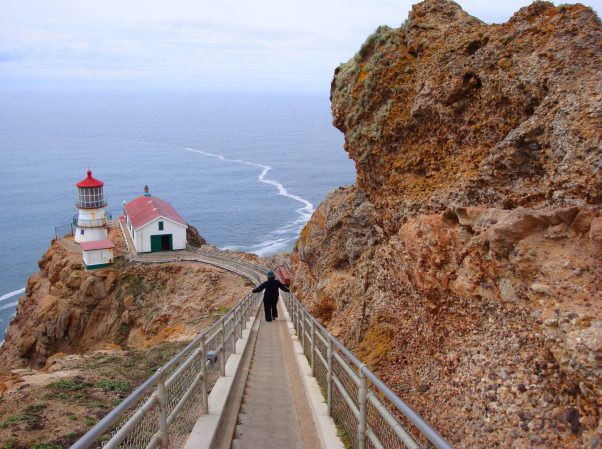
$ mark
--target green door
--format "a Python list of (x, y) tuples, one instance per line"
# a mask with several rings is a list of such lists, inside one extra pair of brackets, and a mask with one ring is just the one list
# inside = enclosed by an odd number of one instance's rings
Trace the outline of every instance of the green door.
[(162, 250), (162, 236), (160, 235), (152, 235), (150, 236), (151, 242), (151, 252), (157, 252)]
[(161, 235), (162, 240), (161, 241), (161, 250), (164, 251), (169, 251), (173, 250), (172, 238), (172, 234)]

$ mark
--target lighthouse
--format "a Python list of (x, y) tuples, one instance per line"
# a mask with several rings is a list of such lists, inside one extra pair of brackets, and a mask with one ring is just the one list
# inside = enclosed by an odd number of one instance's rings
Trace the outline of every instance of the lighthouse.
[(92, 177), (92, 172), (88, 169), (86, 178), (76, 184), (78, 194), (76, 204), (78, 212), (73, 218), (74, 232), (74, 240), (78, 243), (106, 240), (108, 235), (107, 232), (107, 215), (106, 210), (107, 204), (104, 195), (103, 187), (105, 183)]

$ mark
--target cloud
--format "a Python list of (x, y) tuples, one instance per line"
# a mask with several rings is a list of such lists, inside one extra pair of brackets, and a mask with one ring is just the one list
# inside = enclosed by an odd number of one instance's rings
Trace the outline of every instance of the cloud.
[[(206, 0), (127, 0), (105, 0), (101, 2), (82, 2), (78, 0), (21, 0), (17, 2), (5, 2), (0, 20), (0, 79), (22, 80), (26, 83), (54, 82), (61, 80), (88, 83), (118, 83), (121, 77), (125, 84), (135, 82), (142, 86), (175, 85), (212, 89), (250, 90), (275, 88), (328, 91), (334, 67), (353, 56), (364, 40), (378, 25), (385, 24), (396, 27), (404, 21), (413, 0), (306, 0), (302, 2), (221, 0), (217, 2)], [(493, 4), (489, 1), (485, 10), (482, 0), (460, 0), (463, 7), (470, 13), (487, 21), (505, 21), (521, 6), (528, 4), (530, 0), (510, 0)], [(599, 4), (602, 0), (591, 0), (589, 4)]]

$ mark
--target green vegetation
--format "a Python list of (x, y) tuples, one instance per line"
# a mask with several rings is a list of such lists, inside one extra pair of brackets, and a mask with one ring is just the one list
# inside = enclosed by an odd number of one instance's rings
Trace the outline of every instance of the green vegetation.
[(65, 379), (50, 383), (46, 387), (58, 390), (70, 391), (74, 391), (83, 390), (87, 385), (82, 382), (71, 379)]
[(211, 313), (211, 317), (213, 318), (221, 316), (227, 314), (231, 309), (231, 307), (221, 307), (217, 309), (216, 309)]
[(35, 428), (37, 424), (40, 420), (40, 417), (36, 415), (21, 414), (19, 415), (13, 415), (6, 418), (0, 425), (0, 429), (4, 429), (7, 428), (13, 424), (22, 422), (27, 424), (27, 428), (31, 429)]
[(86, 416), (84, 419), (86, 426), (90, 427), (96, 424), (97, 420), (95, 417), (91, 416)]
[(336, 426), (337, 430), (337, 435), (345, 448), (346, 449), (352, 449), (353, 445), (351, 440), (347, 432), (344, 428), (343, 426), (339, 425)]
[(18, 441), (16, 438), (12, 437), (8, 439), (0, 444), (0, 449), (14, 449), (17, 445)]
[(31, 448), (28, 449), (62, 449), (62, 446), (53, 444), (43, 443), (36, 443), (29, 447)]
[(132, 388), (129, 382), (122, 381), (108, 380), (103, 380), (96, 383), (95, 387), (102, 389), (104, 391), (127, 392)]
[(131, 294), (135, 298), (139, 298), (142, 294), (149, 293), (155, 290), (163, 290), (165, 286), (138, 276), (134, 274), (127, 274), (121, 278), (126, 294)]
[(42, 419), (38, 412), (40, 412), (47, 407), (47, 404), (41, 403), (37, 404), (32, 404), (26, 407), (20, 414), (16, 415), (8, 416), (0, 425), (0, 429), (5, 429), (14, 424), (19, 423), (25, 423), (28, 430), (34, 429), (38, 427)]

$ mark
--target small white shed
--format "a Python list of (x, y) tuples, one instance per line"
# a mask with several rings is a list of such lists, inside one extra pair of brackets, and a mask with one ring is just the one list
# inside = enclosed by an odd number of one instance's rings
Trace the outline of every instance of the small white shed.
[(111, 240), (98, 240), (94, 241), (81, 242), (80, 246), (82, 250), (83, 259), (86, 269), (90, 270), (91, 269), (103, 268), (108, 266), (113, 263), (114, 255), (113, 249), (116, 247)]
[(165, 200), (152, 196), (148, 192), (124, 205), (125, 225), (131, 237), (137, 252), (143, 253), (186, 249), (187, 240), (186, 236), (187, 224), (174, 208)]

